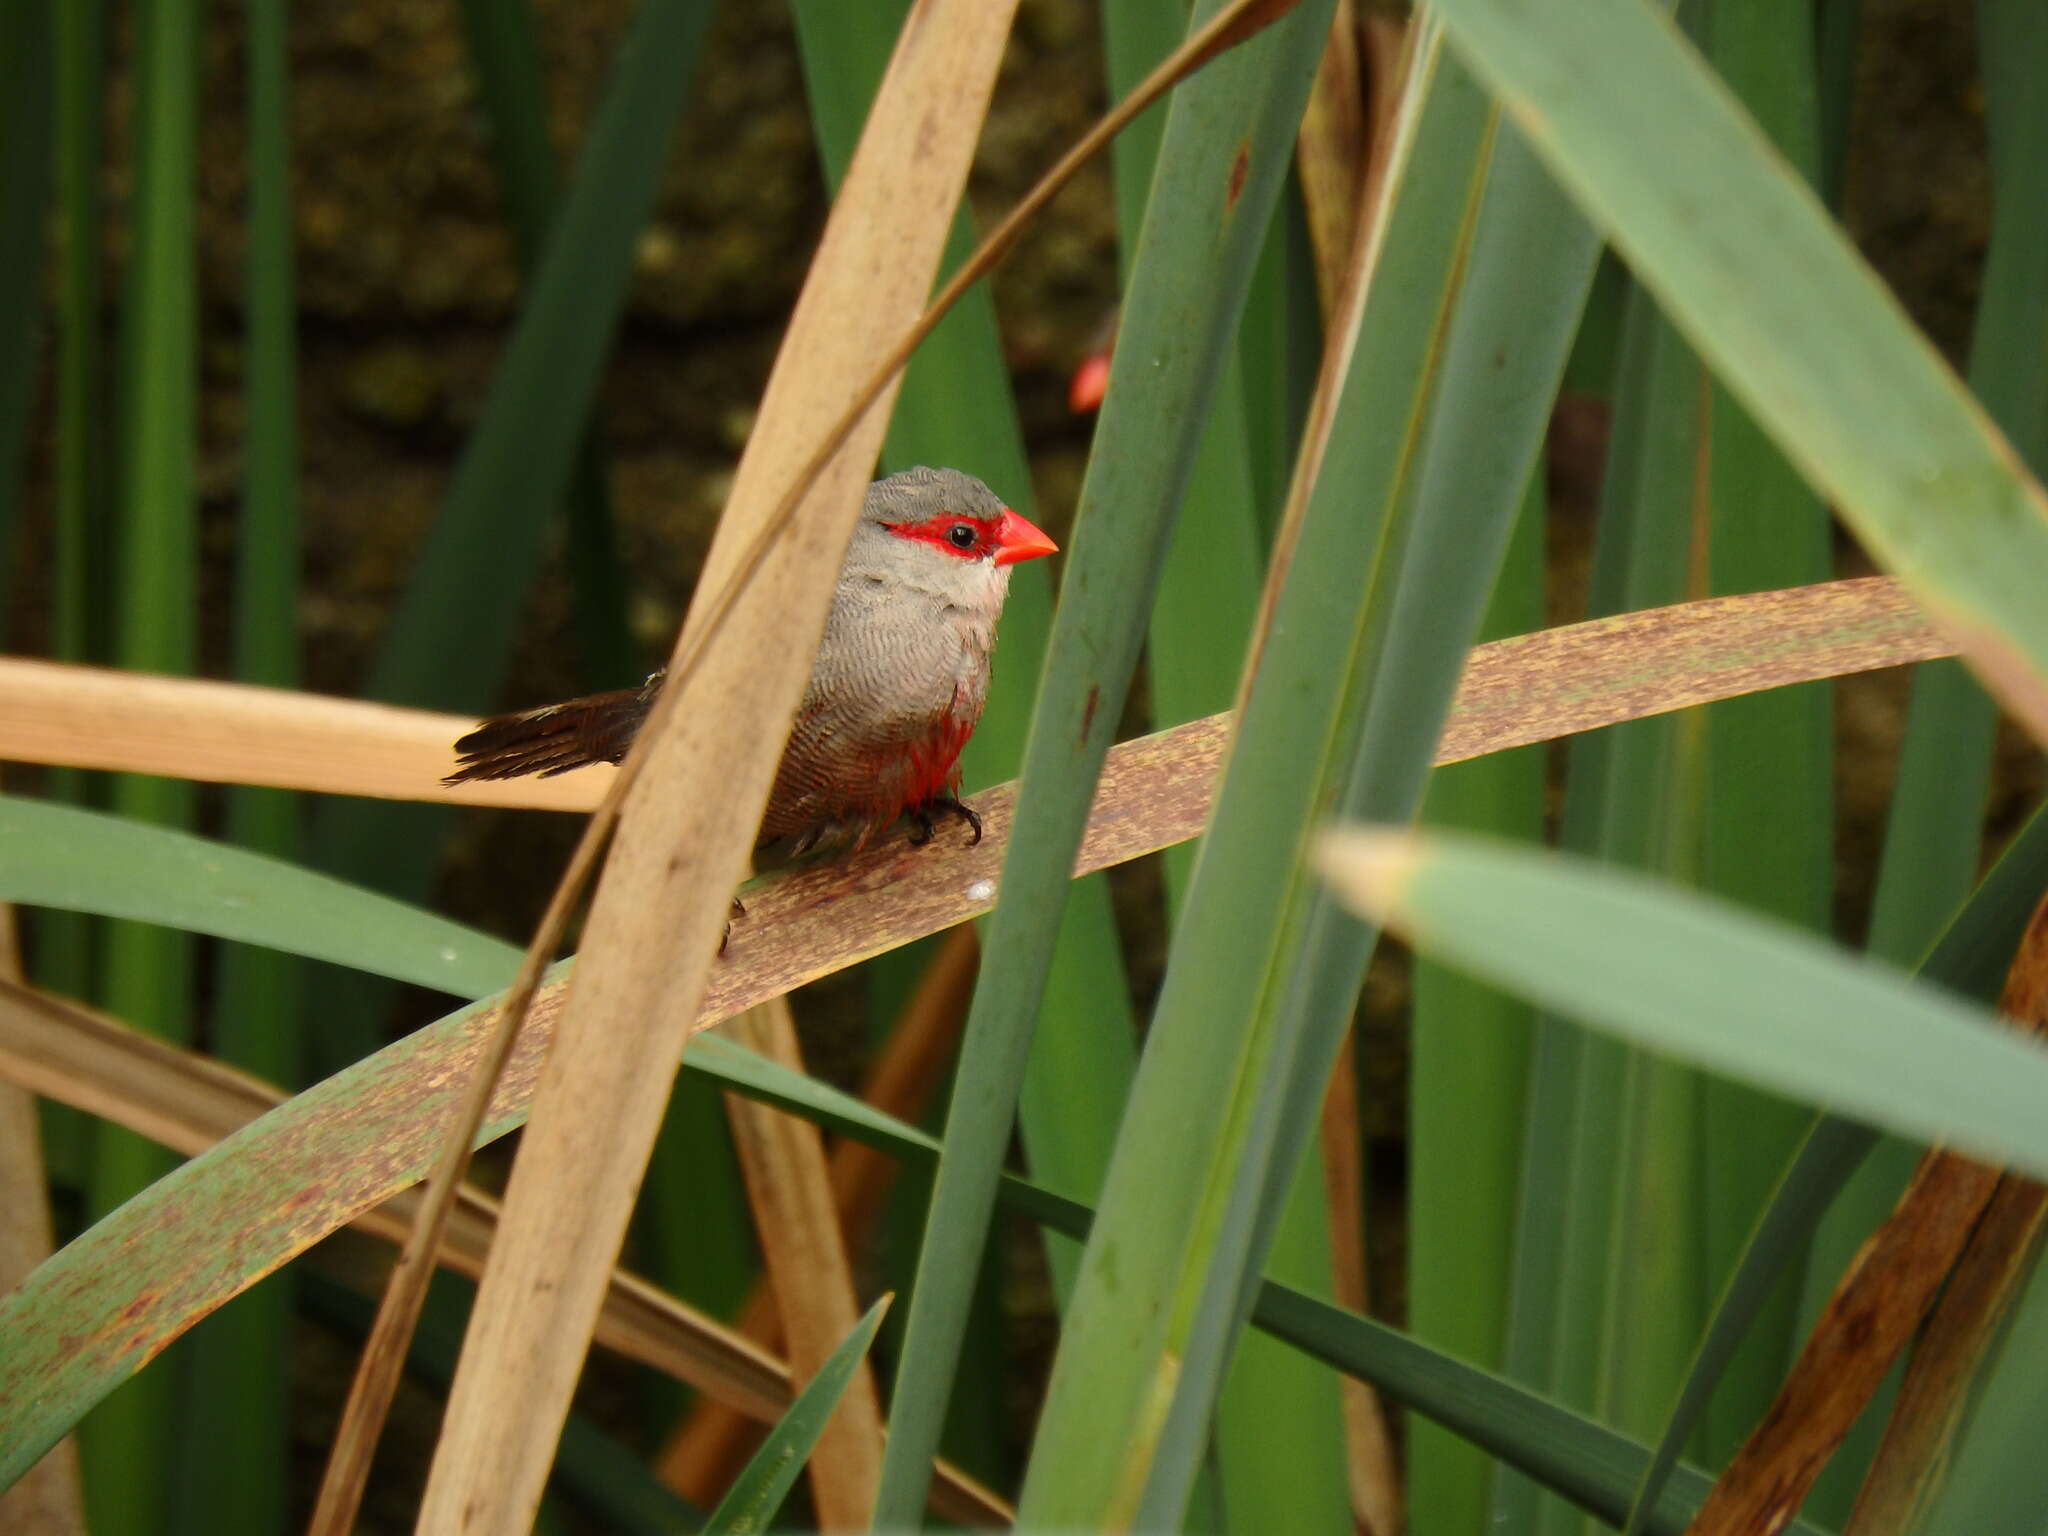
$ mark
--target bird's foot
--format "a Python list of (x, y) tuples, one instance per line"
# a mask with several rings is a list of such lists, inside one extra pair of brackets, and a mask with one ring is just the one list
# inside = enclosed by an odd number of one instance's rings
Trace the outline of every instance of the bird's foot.
[(937, 796), (911, 809), (908, 814), (914, 824), (910, 839), (914, 845), (923, 846), (931, 841), (935, 833), (935, 813), (950, 814), (964, 820), (971, 829), (970, 846), (977, 845), (982, 839), (983, 825), (979, 814), (954, 796)]
[[(731, 917), (729, 916), (724, 928), (718, 952), (721, 956), (725, 953), (729, 945), (731, 934)], [(731, 915), (743, 917), (746, 913), (746, 909), (738, 896), (734, 895), (731, 899)]]

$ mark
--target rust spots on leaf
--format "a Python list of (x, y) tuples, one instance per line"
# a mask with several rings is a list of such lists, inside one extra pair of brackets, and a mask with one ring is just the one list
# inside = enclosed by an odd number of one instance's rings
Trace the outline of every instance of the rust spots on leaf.
[(1088, 741), (1100, 702), (1100, 686), (1091, 686), (1085, 703), (1083, 717), (1079, 734), (1079, 745), (1085, 747)]
[(1555, 629), (1479, 647), (1472, 652), (1437, 761), (1452, 762), (1659, 713), (1802, 682), (1952, 655), (1957, 647), (1925, 618), (1899, 585), (1889, 578), (1861, 578), (1773, 592), (1692, 602)]
[(1226, 190), (1226, 214), (1234, 213), (1248, 176), (1250, 154), (1249, 141), (1241, 142), (1231, 164)]

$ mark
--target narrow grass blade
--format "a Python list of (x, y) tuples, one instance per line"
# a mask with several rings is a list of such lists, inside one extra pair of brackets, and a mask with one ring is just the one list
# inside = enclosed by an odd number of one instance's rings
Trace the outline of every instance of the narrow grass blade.
[(884, 1295), (867, 1312), (810, 1381), (710, 1517), (704, 1528), (707, 1533), (741, 1533), (767, 1530), (867, 1352), (893, 1297)]
[(1395, 923), (1424, 947), (1617, 1034), (1809, 1101), (1830, 1102), (1879, 1124), (2033, 1171), (2048, 1169), (2048, 1133), (2036, 1109), (2048, 1087), (2048, 1051), (2001, 1028), (1989, 1016), (1909, 978), (1778, 925), (1635, 875), (1442, 834), (1424, 838), (1362, 833), (1340, 860), (1344, 898)]
[[(137, 163), (133, 209), (134, 251), (128, 276), (122, 355), (122, 521), (118, 542), (119, 623), (114, 652), (124, 667), (164, 672), (190, 672), (195, 661), (197, 629), (198, 272), (195, 239), (200, 37), (205, 11), (202, 0), (168, 0), (143, 12), (136, 31)], [(92, 1524), (107, 1536), (155, 1529), (173, 1483), (177, 1414), (172, 1373), (160, 1369), (98, 1414), (81, 1441)], [(103, 954), (100, 996), (143, 1027), (175, 1039), (192, 1029), (190, 940), (171, 931), (120, 924), (109, 930)], [(98, 1137), (87, 1205), (94, 1216), (112, 1210), (169, 1166), (161, 1151), (114, 1127)], [(114, 785), (113, 804), (126, 815), (173, 825), (190, 820), (192, 786), (159, 779), (125, 778)]]
[(1831, 207), (1841, 202), (1847, 164), (1849, 132), (1854, 107), (1857, 53), (1863, 0), (1816, 0), (1816, 48), (1819, 97), (1820, 159), (1819, 189)]
[[(1362, 718), (1355, 737), (1324, 764), (1314, 798), (1403, 818), (1415, 814), (1423, 787), (1420, 744), (1440, 728), (1459, 652), (1478, 622), (1532, 466), (1592, 273), (1597, 243), (1511, 132), (1497, 133), (1472, 242), (1469, 275), (1444, 347), (1441, 388), (1418, 446), (1412, 493), (1397, 479), (1376, 600), (1358, 653), (1373, 658), (1372, 676), (1354, 676), (1341, 733)], [(1288, 893), (1291, 955), (1281, 968), (1296, 979), (1264, 996), (1287, 1067), (1264, 1082), (1258, 1113), (1274, 1126), (1270, 1169), (1284, 1170), (1300, 1152), (1302, 1130), (1357, 998), (1374, 936), (1297, 883)], [(1258, 1261), (1264, 1234), (1255, 1224), (1241, 1287)], [(1241, 803), (1246, 835), (1256, 835), (1256, 797)], [(1255, 1186), (1241, 1181), (1232, 1200), (1256, 1199)], [(1302, 652), (1282, 677), (1316, 664)]]
[[(1698, 1114), (1671, 1067), (1635, 1056), (1622, 1044), (1586, 1034), (1568, 1014), (1539, 1020), (1539, 1050), (1556, 1072), (1539, 1074), (1527, 1110), (1528, 1156), (1510, 1302), (1508, 1362), (1515, 1375), (1639, 1434), (1662, 1412), (1645, 1404), (1672, 1387), (1700, 1298), (1696, 1231)], [(1697, 588), (1696, 523), (1707, 513), (1701, 444), (1707, 398), (1705, 370), (1641, 290), (1632, 286), (1624, 303), (1614, 383), (1614, 411), (1587, 605), (1594, 614), (1672, 600)], [(1659, 717), (1574, 742), (1561, 839), (1567, 848), (1638, 868), (1692, 873), (1702, 733), (1698, 717)], [(1503, 1478), (1496, 1496), (1496, 1521), (1532, 1518), (1528, 1485)], [(1616, 1262), (1639, 1246), (1644, 1229), (1670, 1233), (1651, 1247), (1657, 1266), (1637, 1284)], [(1544, 1534), (1578, 1529), (1577, 1513), (1549, 1499), (1535, 1516)]]
[[(291, 217), (288, 7), (283, 0), (255, 0), (247, 9), (249, 187), (245, 306), (243, 483), (234, 596), (234, 671), (245, 682), (284, 688), (297, 684), (298, 580), (296, 322)], [(273, 1530), (286, 1522), (296, 1280), (280, 1276), (207, 1319), (191, 1345), (191, 1394), (184, 1428), (178, 1518), (185, 1529)], [(219, 953), (212, 1036), (215, 1054), (262, 1079), (288, 1083), (300, 1081), (300, 963), (277, 950), (232, 946)], [(240, 788), (228, 798), (228, 837), (239, 846), (288, 860), (299, 851), (301, 810), (294, 796), (274, 789)], [(117, 862), (113, 868), (132, 875), (133, 865)]]
[(891, 1417), (891, 1441), (875, 1521), (886, 1526), (913, 1517), (943, 1414), (965, 1311), (965, 1282), (979, 1257), (1074, 855), (1129, 679), (1178, 501), (1257, 249), (1284, 174), (1289, 144), (1330, 9), (1326, 2), (1305, 4), (1183, 86), (1171, 107), (1141, 265), (1132, 285), (1076, 526), (1025, 765), (1027, 831), (1004, 866), (1000, 912), (988, 931), (983, 976), (967, 1029), (942, 1164), (921, 1256)]
[[(1484, 1368), (1498, 1369), (1504, 1342), (1533, 1014), (1526, 1003), (1424, 959), (1415, 966), (1409, 1099), (1408, 1327), (1417, 1337)], [(1540, 751), (1522, 749), (1447, 768), (1433, 777), (1423, 813), (1425, 823), (1536, 841), (1543, 829), (1544, 760)], [(1409, 1508), (1416, 1529), (1451, 1536), (1480, 1536), (1486, 1516), (1489, 1464), (1483, 1453), (1421, 1415), (1409, 1415), (1406, 1465)], [(1543, 475), (1533, 476), (1481, 633), (1515, 634), (1540, 627), (1544, 614)]]
[(2001, 437), (1835, 228), (1805, 185), (1765, 152), (1748, 120), (1645, 0), (1600, 0), (1538, 13), (1505, 0), (1448, 0), (1440, 9), (1445, 22), (1569, 187), (1616, 241), (1643, 280), (1816, 489), (1831, 498), (1877, 558), (1896, 570), (1948, 622), (1989, 687), (2048, 740), (2048, 610), (2038, 599), (2048, 582), (2048, 507)]

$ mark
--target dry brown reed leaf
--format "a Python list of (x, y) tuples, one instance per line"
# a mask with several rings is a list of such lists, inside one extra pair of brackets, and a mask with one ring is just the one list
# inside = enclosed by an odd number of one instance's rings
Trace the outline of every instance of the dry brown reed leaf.
[[(1378, 204), (1378, 185), (1369, 172), (1386, 164), (1393, 136), (1395, 91), (1369, 97), (1368, 61), (1353, 0), (1339, 0), (1300, 131), (1296, 152), (1322, 313), (1349, 338), (1361, 321), (1372, 248), (1368, 221)], [(1368, 1316), (1363, 1154), (1350, 1040), (1347, 1036), (1321, 1111), (1320, 1139), (1335, 1298), (1345, 1307)], [(1347, 1486), (1355, 1522), (1362, 1536), (1400, 1536), (1404, 1523), (1398, 1472), (1383, 1406), (1370, 1384), (1348, 1377), (1341, 1382)], [(1329, 348), (1313, 407), (1315, 430), (1304, 446), (1304, 461), (1321, 458), (1343, 374), (1334, 364), (1350, 345)], [(1303, 506), (1309, 478), (1299, 472), (1290, 491), (1291, 516)], [(1261, 637), (1279, 584), (1269, 578), (1262, 600)]]
[[(507, 1195), (499, 1241), (481, 1284), (420, 1515), (423, 1529), (517, 1532), (529, 1528), (668, 1092), (669, 1072), (696, 1014), (724, 924), (726, 895), (743, 871), (785, 732), (762, 724), (792, 716), (825, 620), (838, 563), (885, 426), (894, 386), (886, 389), (810, 489), (798, 473), (827, 421), (923, 310), (1008, 35), (1013, 2), (966, 8), (912, 8), (784, 340), (701, 583), (704, 593), (738, 592), (714, 633), (705, 602), (694, 604), (675, 658), (703, 641), (702, 660), (679, 673), (633, 754), (646, 769), (624, 800), (614, 854), (596, 890), (580, 960)], [(799, 495), (787, 534), (770, 548), (743, 593), (735, 583), (748, 543), (790, 496)], [(689, 796), (663, 792), (675, 783), (698, 786)]]
[(1689, 1536), (1773, 1536), (1795, 1517), (1815, 1479), (1862, 1411), (1917, 1327), (1997, 1185), (1998, 1171), (1937, 1150), (1924, 1160), (1894, 1213), (1860, 1249), (1827, 1304), (1770, 1408), (1724, 1472), (1687, 1529)]
[(1355, 222), (1363, 203), (1368, 144), (1366, 78), (1355, 0), (1338, 0), (1298, 137), (1296, 161), (1322, 313), (1333, 314), (1340, 299), (1346, 258), (1352, 247)]
[[(1319, 1147), (1324, 1173), (1325, 1202), (1331, 1253), (1331, 1294), (1338, 1305), (1361, 1316), (1371, 1316), (1366, 1221), (1367, 1197), (1354, 1036), (1347, 1034), (1332, 1073), (1321, 1112)], [(1398, 1464), (1384, 1406), (1370, 1384), (1348, 1374), (1340, 1379), (1347, 1485), (1358, 1536), (1403, 1536), (1405, 1521)]]
[(2033, 1273), (2033, 1257), (2048, 1211), (2048, 1187), (2010, 1173), (2000, 1181), (1915, 1342), (1907, 1374), (1842, 1536), (1898, 1536), (1917, 1528), (1945, 1473), (1977, 1370), (2019, 1291)]
[(155, 676), (56, 662), (0, 657), (0, 760), (152, 774), (208, 782), (259, 785), (361, 796), (587, 812), (596, 803), (596, 787), (615, 776), (612, 768), (566, 780), (527, 779), (449, 787), (439, 782), (457, 766), (452, 742), (475, 723), (466, 717), (244, 684)]
[[(800, 1391), (858, 1323), (861, 1314), (820, 1133), (814, 1125), (751, 1099), (727, 1094), (727, 1109), (769, 1280), (776, 1298), (794, 1382)], [(817, 1441), (806, 1468), (821, 1529), (832, 1533), (864, 1529), (879, 1486), (883, 1446), (882, 1416), (872, 1371), (864, 1361), (848, 1384)], [(773, 999), (725, 1023), (727, 1037), (794, 1072), (805, 1070), (787, 999)]]

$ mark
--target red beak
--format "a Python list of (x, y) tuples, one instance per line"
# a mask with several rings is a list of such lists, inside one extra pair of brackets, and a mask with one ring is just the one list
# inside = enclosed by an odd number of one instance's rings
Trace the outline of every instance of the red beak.
[(1012, 564), (1056, 553), (1058, 548), (1041, 530), (1013, 511), (1005, 508), (994, 534), (995, 553), (992, 560), (999, 566)]

